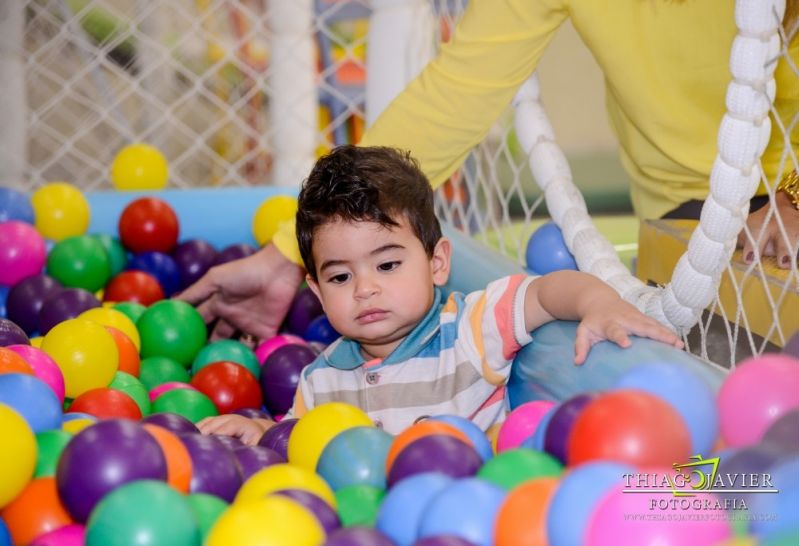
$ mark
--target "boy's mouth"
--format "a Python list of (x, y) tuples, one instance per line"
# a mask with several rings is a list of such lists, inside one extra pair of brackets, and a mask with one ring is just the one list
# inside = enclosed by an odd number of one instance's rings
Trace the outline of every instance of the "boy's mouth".
[(388, 315), (388, 311), (382, 309), (378, 309), (374, 308), (365, 310), (356, 316), (356, 321), (362, 324), (367, 324), (379, 321), (384, 319)]

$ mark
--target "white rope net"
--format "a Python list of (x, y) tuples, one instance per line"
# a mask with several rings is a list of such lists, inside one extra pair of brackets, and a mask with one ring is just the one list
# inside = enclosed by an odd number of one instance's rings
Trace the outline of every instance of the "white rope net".
[[(318, 153), (338, 144), (359, 141), (367, 118), (372, 120), (392, 96), (434, 53), (435, 43), (448, 39), (466, 2), (461, 0), (23, 0), (0, 6), (0, 120), (0, 180), (3, 185), (29, 190), (53, 180), (65, 180), (87, 190), (111, 189), (107, 171), (116, 152), (130, 142), (145, 141), (158, 147), (170, 161), (170, 187), (276, 185), (297, 185)], [(547, 213), (559, 224), (580, 268), (601, 277), (646, 312), (687, 335), (692, 351), (711, 361), (729, 365), (774, 344), (783, 345), (794, 332), (785, 329), (786, 303), (799, 289), (797, 266), (775, 280), (769, 258), (758, 257), (734, 276), (730, 259), (746, 216), (744, 207), (762, 180), (772, 196), (779, 177), (766, 181), (758, 164), (775, 112), (773, 70), (784, 58), (799, 79), (799, 70), (787, 57), (787, 44), (794, 29), (781, 28), (784, 0), (739, 0), (736, 5), (738, 35), (731, 53), (732, 80), (727, 95), (728, 112), (719, 130), (719, 151), (700, 228), (695, 231), (668, 287), (649, 287), (631, 275), (610, 243), (594, 229), (583, 198), (574, 186), (566, 156), (555, 143), (556, 128), (547, 119), (534, 78), (522, 87), (513, 105), (438, 195), (439, 217), (521, 261), (535, 222)], [(753, 335), (744, 294), (753, 284), (765, 293), (767, 326)], [(789, 137), (797, 120), (776, 120), (786, 140), (783, 172), (798, 165)], [(735, 294), (732, 305), (718, 297), (718, 281), (729, 274)], [(367, 74), (382, 82), (384, 89), (366, 85)], [(405, 66), (379, 74), (380, 66)], [(755, 241), (760, 234), (746, 232)]]

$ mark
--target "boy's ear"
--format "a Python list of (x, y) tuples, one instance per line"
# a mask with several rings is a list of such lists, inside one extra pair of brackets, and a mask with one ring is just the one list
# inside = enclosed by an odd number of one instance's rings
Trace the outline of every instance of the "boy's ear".
[(434, 248), (431, 259), (432, 277), (435, 286), (443, 286), (448, 280), (450, 272), (452, 248), (451, 241), (445, 237), (441, 237)]
[[(311, 275), (306, 273), (305, 279), (308, 286), (318, 299), (322, 302), (322, 300), (318, 283)], [(322, 304), (324, 308), (324, 304), (322, 303)]]

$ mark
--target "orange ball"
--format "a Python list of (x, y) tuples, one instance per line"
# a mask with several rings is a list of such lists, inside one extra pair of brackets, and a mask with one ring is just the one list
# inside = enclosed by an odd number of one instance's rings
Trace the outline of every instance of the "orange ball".
[(109, 326), (105, 326), (106, 330), (111, 334), (117, 347), (119, 355), (119, 363), (118, 371), (122, 371), (139, 378), (140, 370), (140, 356), (133, 341), (124, 333), (119, 329)]
[(89, 390), (78, 396), (69, 407), (68, 413), (78, 412), (88, 414), (103, 419), (124, 418), (138, 420), (142, 418), (142, 414), (140, 408), (130, 396), (120, 391), (110, 388), (102, 387)]
[(430, 420), (424, 420), (409, 427), (402, 432), (392, 441), (387, 455), (386, 464), (386, 474), (388, 475), (396, 458), (405, 447), (416, 440), (429, 435), (440, 434), (452, 436), (462, 441), (468, 445), (473, 446), (472, 442), (462, 431), (451, 425), (440, 421)]
[(148, 423), (143, 426), (154, 438), (161, 448), (164, 454), (167, 465), (167, 483), (179, 492), (187, 494), (189, 490), (192, 473), (192, 464), (190, 455), (186, 447), (174, 433), (162, 427)]
[(547, 516), (550, 502), (559, 484), (559, 479), (551, 477), (530, 480), (523, 483), (511, 490), (498, 511), (495, 527), (495, 546), (545, 546), (549, 544), (547, 537)]
[(20, 373), (30, 375), (34, 375), (33, 369), (24, 358), (17, 353), (4, 347), (0, 347), (0, 374), (13, 373)]
[(14, 544), (28, 544), (38, 536), (74, 522), (58, 498), (55, 476), (36, 478), (29, 482), (23, 491), (9, 504), (0, 513), (8, 528)]

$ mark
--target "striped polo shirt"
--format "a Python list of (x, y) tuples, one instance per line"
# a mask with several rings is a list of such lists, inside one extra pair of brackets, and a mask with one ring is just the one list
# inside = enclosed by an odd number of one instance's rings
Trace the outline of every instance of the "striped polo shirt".
[(484, 430), (503, 420), (506, 412), (505, 389), (513, 358), (519, 349), (532, 340), (524, 325), (524, 303), (527, 286), (535, 278), (520, 274), (502, 278), (491, 283), (483, 290), (468, 294), (452, 293), (443, 303), (440, 290), (436, 288), (434, 303), (421, 321), (390, 355), (382, 359), (365, 360), (358, 342), (342, 337), (329, 346), (302, 372), (293, 407), (287, 416), (301, 417), (307, 410), (327, 402), (343, 402), (359, 407), (379, 426), (396, 435), (422, 417), (443, 414), (459, 415), (470, 419)]

